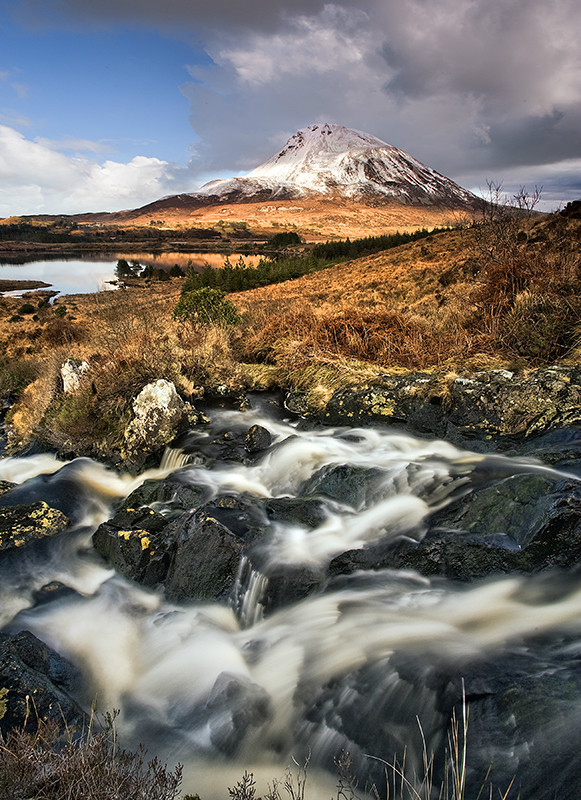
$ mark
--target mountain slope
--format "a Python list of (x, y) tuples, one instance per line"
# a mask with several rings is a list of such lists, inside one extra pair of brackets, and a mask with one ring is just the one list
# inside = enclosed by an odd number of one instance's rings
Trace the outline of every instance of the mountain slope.
[(335, 201), (349, 200), (376, 206), (388, 203), (465, 210), (474, 208), (478, 201), (474, 195), (406, 153), (374, 136), (337, 125), (310, 125), (292, 136), (280, 151), (244, 177), (237, 177), (209, 182), (196, 192), (167, 197), (131, 212), (122, 212), (126, 220), (171, 209), (184, 212), (213, 205), (313, 199)]

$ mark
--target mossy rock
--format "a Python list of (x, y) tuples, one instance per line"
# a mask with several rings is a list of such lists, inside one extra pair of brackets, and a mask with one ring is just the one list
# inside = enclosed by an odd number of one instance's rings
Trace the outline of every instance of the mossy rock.
[(0, 507), (0, 550), (6, 550), (16, 547), (23, 547), (34, 541), (41, 540), (59, 533), (69, 525), (69, 519), (60, 511), (50, 507), (43, 500), (35, 503), (24, 505), (17, 505)]

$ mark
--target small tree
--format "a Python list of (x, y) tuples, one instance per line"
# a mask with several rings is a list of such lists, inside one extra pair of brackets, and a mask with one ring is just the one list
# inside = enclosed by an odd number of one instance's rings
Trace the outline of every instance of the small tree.
[(237, 323), (240, 318), (235, 306), (226, 296), (224, 291), (208, 287), (202, 287), (183, 294), (175, 307), (173, 312), (174, 318), (183, 321), (219, 325), (225, 327)]

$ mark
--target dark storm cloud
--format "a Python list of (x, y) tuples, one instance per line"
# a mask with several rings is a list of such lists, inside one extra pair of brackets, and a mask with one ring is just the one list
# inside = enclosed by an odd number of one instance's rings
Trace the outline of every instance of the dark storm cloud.
[(162, 0), (65, 0), (20, 0), (21, 15), (29, 19), (51, 24), (57, 19), (108, 25), (117, 22), (145, 24), (168, 29), (183, 29), (184, 25), (192, 31), (202, 28), (218, 31), (228, 31), (251, 28), (270, 29), (280, 23), (280, 17), (289, 14), (311, 14), (319, 12), (325, 6), (325, 0), (295, 0), (291, 3), (286, 0)]
[(545, 163), (551, 161), (570, 159), (581, 157), (580, 135), (581, 127), (581, 109), (576, 108), (566, 111), (558, 111), (539, 117), (525, 117), (492, 122), (489, 128), (490, 145), (480, 148), (474, 147), (471, 154), (473, 166), (490, 166), (496, 168)]

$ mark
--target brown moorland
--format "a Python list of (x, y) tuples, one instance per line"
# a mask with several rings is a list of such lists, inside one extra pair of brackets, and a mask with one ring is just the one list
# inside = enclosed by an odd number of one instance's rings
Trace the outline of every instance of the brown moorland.
[[(20, 398), (9, 414), (14, 444), (24, 443), (39, 430), (50, 444), (63, 449), (108, 452), (118, 443), (134, 394), (149, 381), (162, 377), (173, 380), (184, 398), (194, 398), (217, 386), (235, 388), (301, 388), (323, 403), (336, 386), (369, 381), (390, 370), (429, 370), (463, 375), (480, 368), (507, 366), (519, 370), (545, 363), (578, 363), (581, 308), (581, 221), (569, 213), (533, 218), (508, 217), (438, 234), (384, 252), (340, 264), (291, 281), (230, 295), (242, 317), (240, 323), (228, 328), (174, 320), (173, 310), (182, 290), (183, 279), (135, 285), (119, 292), (58, 298), (51, 308), (39, 292), (29, 300), (35, 313), (18, 313), (24, 299), (0, 299), (0, 342), (4, 353), (0, 394)], [(60, 365), (69, 357), (89, 361), (90, 376), (74, 399), (62, 397), (58, 390)]]

